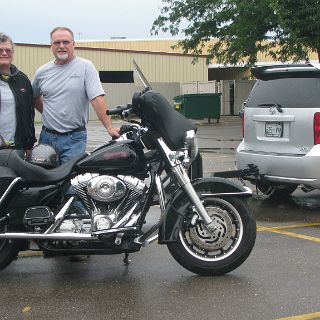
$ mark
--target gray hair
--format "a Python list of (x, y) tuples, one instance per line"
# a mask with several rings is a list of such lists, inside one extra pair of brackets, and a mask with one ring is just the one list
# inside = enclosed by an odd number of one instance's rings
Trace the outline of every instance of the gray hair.
[(12, 47), (14, 46), (11, 37), (10, 37), (2, 32), (0, 32), (0, 43), (9, 42), (11, 43)]
[(74, 35), (71, 29), (66, 27), (55, 27), (50, 33), (50, 39), (52, 39), (52, 37), (53, 33), (57, 31), (58, 30), (63, 30), (67, 31), (71, 34), (72, 38), (73, 41), (74, 39)]

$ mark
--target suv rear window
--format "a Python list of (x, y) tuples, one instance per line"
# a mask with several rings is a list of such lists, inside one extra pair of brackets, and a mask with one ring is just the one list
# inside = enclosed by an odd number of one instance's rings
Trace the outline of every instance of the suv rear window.
[(284, 108), (320, 108), (320, 78), (285, 78), (283, 79), (277, 79), (265, 81), (261, 80), (257, 81), (248, 98), (246, 105), (249, 108), (258, 107), (265, 108), (269, 108), (269, 106), (258, 106), (264, 104), (264, 105), (279, 104)]

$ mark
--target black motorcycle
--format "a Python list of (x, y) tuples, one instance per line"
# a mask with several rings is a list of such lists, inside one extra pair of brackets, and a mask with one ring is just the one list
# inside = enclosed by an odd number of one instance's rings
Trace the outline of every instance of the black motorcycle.
[[(132, 103), (109, 111), (109, 115), (118, 115), (131, 123), (121, 128), (122, 137), (104, 144), (89, 154), (81, 154), (69, 162), (55, 168), (49, 169), (25, 161), (20, 151), (11, 149), (0, 149), (0, 269), (5, 268), (17, 255), (19, 251), (30, 250), (30, 242), (37, 244), (36, 250), (42, 250), (45, 255), (66, 255), (125, 254), (125, 262), (128, 262), (128, 255), (157, 240), (159, 244), (166, 244), (174, 259), (185, 268), (200, 275), (220, 275), (232, 271), (243, 263), (249, 255), (255, 243), (256, 233), (255, 221), (246, 203), (246, 199), (251, 196), (251, 190), (230, 180), (213, 177), (190, 180), (188, 170), (198, 151), (195, 125), (172, 108), (163, 96), (152, 89), (136, 64), (135, 69), (145, 88), (133, 96)], [(149, 210), (155, 203), (159, 205), (161, 213), (159, 221), (145, 230), (144, 224)], [(73, 193), (67, 192), (72, 184)], [(131, 114), (136, 118), (129, 120)]]

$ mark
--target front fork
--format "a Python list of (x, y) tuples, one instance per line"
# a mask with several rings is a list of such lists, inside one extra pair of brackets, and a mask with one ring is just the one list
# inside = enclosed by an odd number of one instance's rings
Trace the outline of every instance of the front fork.
[[(184, 167), (179, 159), (177, 159), (176, 152), (169, 149), (169, 148), (162, 138), (157, 139), (159, 145), (162, 150), (163, 154), (166, 158), (170, 165), (171, 170), (180, 185), (187, 195), (190, 201), (194, 206), (199, 215), (202, 219), (205, 225), (209, 232), (214, 232), (218, 227), (217, 222), (213, 221), (206, 211), (198, 195), (193, 187)], [(187, 152), (185, 152), (185, 158), (186, 162), (190, 161), (187, 155)]]
[(174, 175), (191, 202), (202, 219), (205, 225), (209, 232), (214, 232), (217, 228), (216, 222), (211, 219), (204, 207), (198, 195), (192, 185), (189, 177), (186, 172), (186, 171), (182, 165), (183, 164), (180, 164), (176, 166), (171, 168)]
[(171, 170), (178, 182), (186, 193), (190, 201), (194, 206), (199, 215), (202, 219), (205, 225), (209, 232), (214, 232), (218, 227), (215, 221), (213, 221), (206, 211), (201, 201), (200, 200), (198, 195), (192, 185), (189, 177), (187, 174), (185, 169), (180, 160), (176, 159), (176, 152), (169, 149), (169, 148), (162, 138), (158, 138), (157, 140), (162, 151), (165, 156), (170, 164)]

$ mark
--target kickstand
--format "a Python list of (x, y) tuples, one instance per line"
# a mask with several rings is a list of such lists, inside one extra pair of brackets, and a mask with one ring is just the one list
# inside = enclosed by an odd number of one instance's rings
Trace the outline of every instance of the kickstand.
[(124, 264), (128, 265), (132, 262), (131, 261), (129, 258), (129, 253), (125, 253), (125, 258), (124, 256), (123, 262)]

